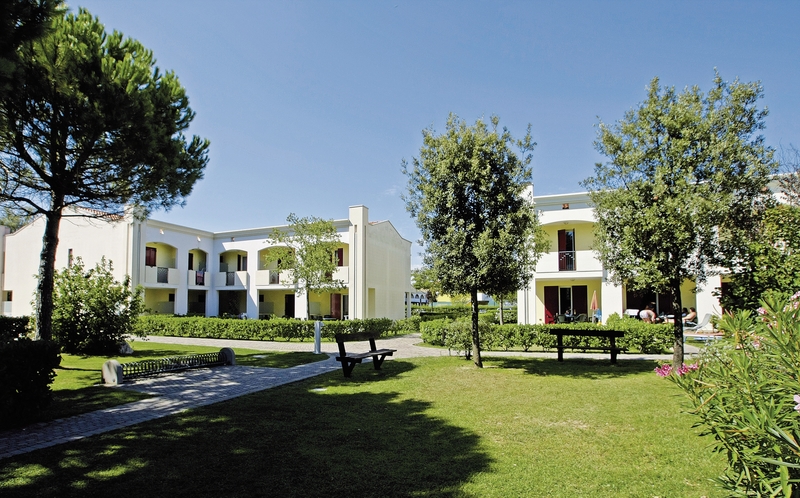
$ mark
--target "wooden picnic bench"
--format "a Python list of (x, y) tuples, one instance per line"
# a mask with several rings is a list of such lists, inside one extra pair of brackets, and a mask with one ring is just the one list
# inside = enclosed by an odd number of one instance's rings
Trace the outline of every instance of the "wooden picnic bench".
[[(626, 348), (618, 348), (616, 345), (616, 339), (624, 336), (624, 332), (613, 330), (569, 329), (559, 328), (550, 329), (550, 333), (557, 336), (557, 341), (558, 361), (563, 361), (563, 352), (565, 348), (587, 350), (591, 350), (610, 351), (612, 364), (616, 364), (617, 356), (618, 353), (626, 350)], [(598, 337), (610, 339), (610, 346), (589, 347), (581, 346), (564, 346), (562, 337), (566, 336), (591, 337)]]
[[(335, 334), (335, 339), (338, 345), (339, 351), (339, 355), (334, 359), (342, 363), (343, 372), (345, 377), (350, 377), (352, 371), (355, 365), (362, 362), (365, 358), (372, 358), (373, 368), (378, 371), (387, 356), (392, 356), (396, 349), (377, 349), (375, 341), (379, 334), (368, 332), (360, 332), (362, 333), (340, 334)], [(368, 341), (370, 346), (370, 350), (363, 353), (346, 353), (345, 342), (355, 342), (357, 341)]]

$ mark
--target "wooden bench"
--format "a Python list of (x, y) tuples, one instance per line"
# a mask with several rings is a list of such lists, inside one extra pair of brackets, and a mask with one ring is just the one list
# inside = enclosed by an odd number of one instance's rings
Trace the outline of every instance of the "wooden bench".
[[(361, 332), (363, 333), (341, 334), (335, 334), (335, 339), (338, 345), (339, 351), (339, 355), (334, 359), (342, 363), (343, 372), (345, 377), (350, 377), (352, 371), (355, 365), (362, 362), (365, 358), (372, 358), (373, 368), (378, 371), (387, 356), (392, 356), (396, 349), (377, 349), (375, 340), (379, 335), (368, 332)], [(362, 353), (347, 353), (345, 347), (345, 342), (355, 342), (358, 341), (368, 341), (370, 346), (370, 351)]]
[[(558, 361), (563, 361), (563, 352), (565, 348), (587, 350), (591, 350), (610, 351), (612, 364), (616, 364), (617, 356), (618, 353), (627, 350), (623, 348), (616, 347), (616, 339), (624, 336), (624, 332), (612, 330), (598, 330), (566, 329), (558, 328), (560, 329), (550, 329), (550, 333), (557, 336), (557, 341)], [(591, 347), (575, 346), (565, 346), (562, 339), (565, 335), (569, 336), (588, 337), (598, 337), (610, 339), (610, 346)]]

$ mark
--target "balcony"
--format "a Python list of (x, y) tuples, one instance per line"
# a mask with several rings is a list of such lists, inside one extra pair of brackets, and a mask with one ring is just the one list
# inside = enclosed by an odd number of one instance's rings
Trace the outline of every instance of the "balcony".
[(349, 284), (349, 273), (348, 271), (349, 267), (345, 266), (341, 266), (343, 267), (338, 267), (331, 277), (335, 280), (339, 280), (345, 284)]
[(577, 251), (555, 251), (544, 254), (538, 263), (536, 269), (536, 274), (547, 273), (556, 273), (577, 272), (584, 274), (594, 272), (602, 272), (602, 265), (591, 250), (581, 250)]
[(281, 285), (287, 285), (292, 283), (291, 271), (265, 270), (258, 270), (256, 273), (256, 286)]
[(170, 268), (150, 266), (145, 266), (145, 285), (151, 285), (160, 284), (172, 286), (177, 286), (179, 282), (180, 274), (179, 270), (175, 268)]
[(193, 286), (207, 286), (209, 282), (209, 277), (208, 272), (200, 271), (188, 270), (188, 285)]
[(248, 273), (245, 271), (238, 271), (234, 272), (218, 272), (215, 277), (215, 287), (235, 287), (246, 288), (248, 285)]
[(558, 255), (559, 271), (576, 271), (576, 258), (575, 251), (559, 251)]

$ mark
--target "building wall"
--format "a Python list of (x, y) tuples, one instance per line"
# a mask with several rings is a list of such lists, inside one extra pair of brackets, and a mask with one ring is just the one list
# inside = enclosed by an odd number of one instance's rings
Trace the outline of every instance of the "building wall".
[(411, 259), (411, 242), (402, 238), (389, 221), (384, 221), (370, 224), (367, 233), (367, 287), (371, 293), (368, 317), (383, 317), (395, 319), (400, 319), (406, 317), (406, 295), (411, 292), (411, 277), (410, 273)]
[[(129, 244), (130, 238), (129, 225), (124, 221), (111, 222), (102, 220), (77, 217), (62, 218), (55, 264), (56, 271), (60, 271), (68, 265), (71, 252), (73, 258), (80, 257), (88, 268), (94, 267), (103, 256), (112, 263), (115, 278), (122, 280), (129, 271), (130, 257)], [(3, 303), (3, 314), (14, 316), (30, 315), (33, 310), (32, 303), (35, 297), (38, 271), (45, 226), (45, 218), (39, 217), (32, 222), (13, 233), (5, 234), (3, 238), (5, 250), (2, 299), (6, 300), (8, 292), (12, 292), (12, 303)]]
[[(593, 241), (594, 215), (587, 192), (534, 197), (532, 187), (525, 193), (533, 200), (540, 217), (540, 222), (547, 233), (550, 244), (549, 252), (543, 255), (537, 265), (535, 275), (526, 288), (518, 292), (518, 323), (533, 324), (545, 323), (545, 287), (552, 286), (563, 288), (586, 285), (587, 289), (587, 301), (591, 302), (593, 292), (597, 292), (598, 304), (604, 323), (613, 312), (622, 315), (627, 306), (625, 287), (614, 285), (608, 278), (608, 274), (592, 250)], [(712, 277), (700, 289), (691, 281), (684, 282), (681, 293), (684, 307), (695, 306), (700, 320), (707, 313), (720, 314), (719, 300), (712, 294), (720, 285), (719, 277)], [(558, 230), (575, 230), (575, 270), (559, 270)]]
[[(62, 220), (56, 263), (57, 270), (67, 265), (70, 248), (74, 257), (82, 256), (87, 266), (92, 266), (104, 256), (113, 262), (115, 275), (120, 281), (129, 273), (134, 284), (145, 288), (145, 304), (152, 312), (185, 314), (195, 309), (204, 309), (207, 316), (216, 316), (223, 305), (232, 304), (250, 318), (258, 318), (269, 307), (277, 317), (286, 314), (286, 296), (295, 303), (295, 317), (305, 318), (308, 298), (305, 293), (299, 295), (286, 272), (280, 272), (280, 283), (270, 282), (269, 263), (260, 260), (268, 257), (269, 237), (275, 226), (213, 233), (149, 219), (140, 221), (127, 217), (114, 222), (71, 218)], [(405, 292), (410, 291), (410, 242), (401, 238), (388, 221), (369, 226), (367, 207), (351, 207), (348, 218), (333, 221), (340, 236), (344, 260), (333, 276), (344, 281), (347, 287), (338, 292), (347, 297), (350, 308), (342, 313), (352, 318), (382, 317), (403, 318), (405, 306)], [(36, 221), (12, 234), (0, 234), (5, 249), (2, 298), (12, 291), (12, 303), (5, 305), (5, 314), (17, 316), (32, 314), (31, 301), (34, 297), (44, 226), (43, 220)], [(311, 296), (312, 314), (331, 315), (331, 293)], [(155, 266), (145, 264), (148, 247), (156, 250)], [(189, 253), (193, 253), (193, 268), (189, 268)], [(221, 269), (220, 255), (228, 266)], [(198, 284), (198, 270), (202, 276)], [(354, 302), (359, 310), (354, 313)]]

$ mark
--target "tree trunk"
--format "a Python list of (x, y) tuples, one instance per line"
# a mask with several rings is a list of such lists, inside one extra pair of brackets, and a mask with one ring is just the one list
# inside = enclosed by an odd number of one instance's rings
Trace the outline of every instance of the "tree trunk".
[(503, 306), (503, 298), (504, 297), (500, 296), (499, 301), (499, 323), (501, 326), (504, 325)]
[(471, 304), (472, 332), (473, 354), (473, 361), (478, 368), (483, 368), (481, 356), (480, 339), (478, 323), (479, 311), (478, 304), (477, 289), (473, 288), (471, 291)]
[(683, 363), (684, 357), (683, 319), (682, 314), (681, 286), (679, 282), (673, 282), (671, 286), (673, 314), (673, 334), (674, 338), (672, 366), (675, 371), (680, 368)]
[(35, 340), (52, 340), (52, 323), (55, 263), (56, 253), (60, 223), (62, 216), (62, 205), (54, 201), (54, 209), (46, 214), (46, 222), (42, 250), (40, 258), (39, 279), (37, 290), (35, 315), (36, 322)]

